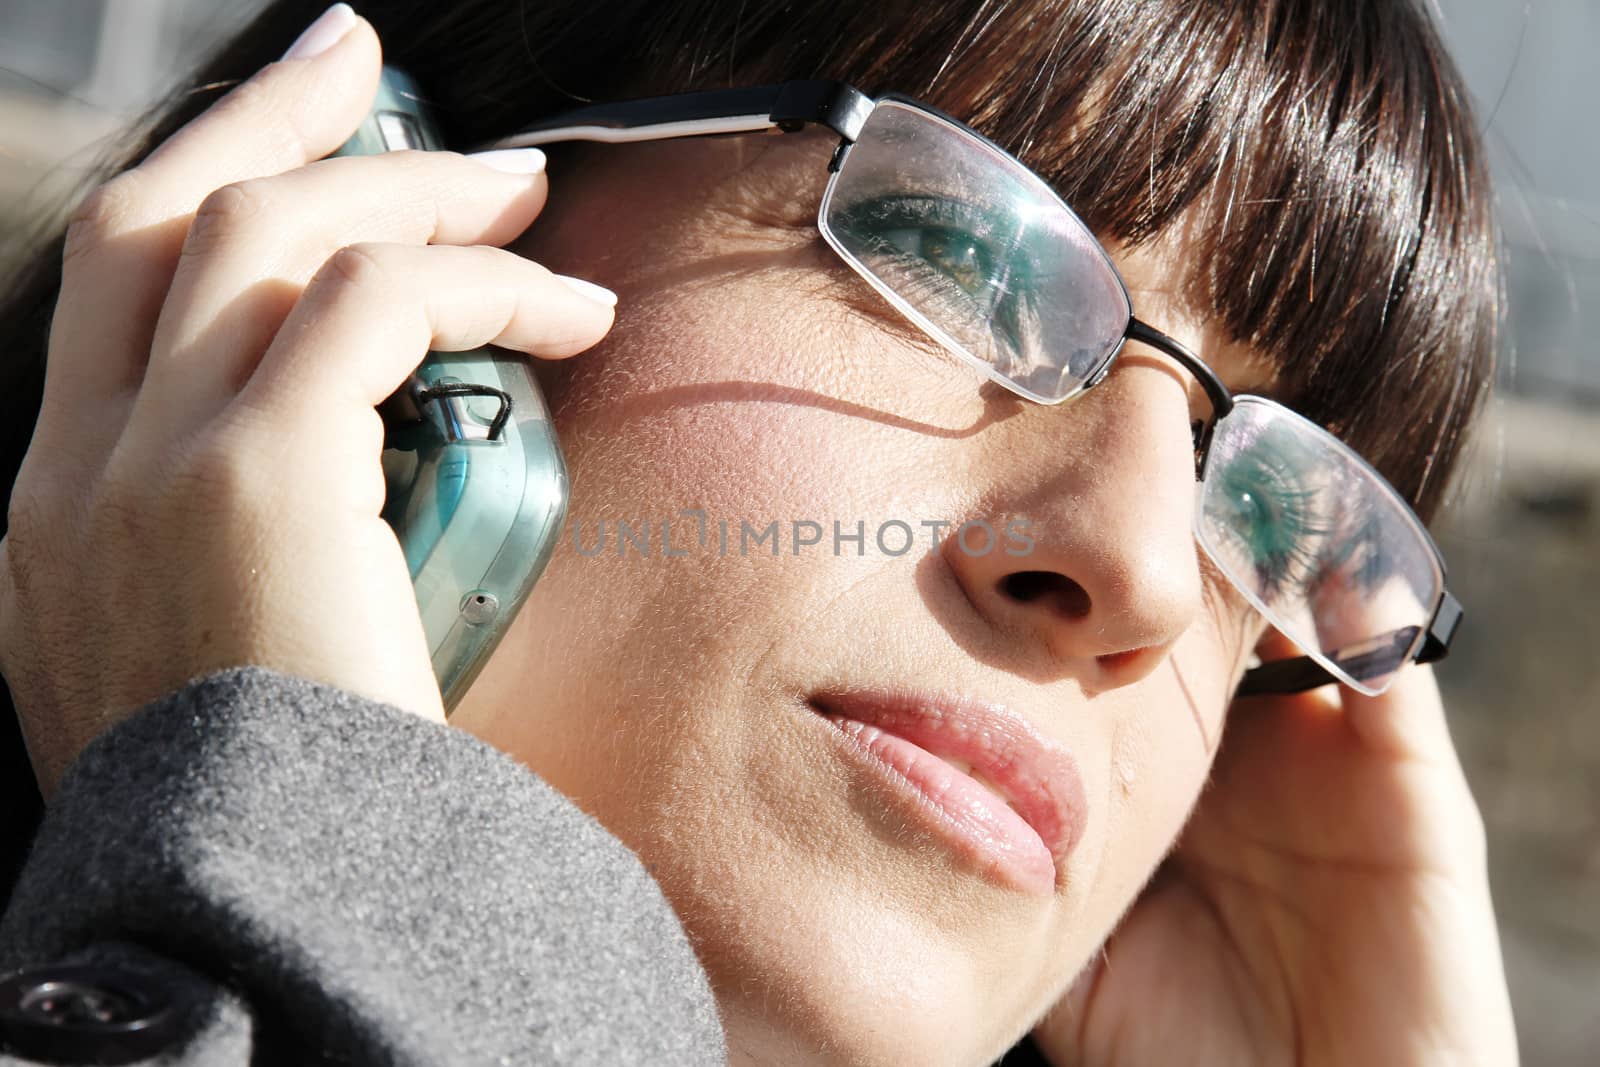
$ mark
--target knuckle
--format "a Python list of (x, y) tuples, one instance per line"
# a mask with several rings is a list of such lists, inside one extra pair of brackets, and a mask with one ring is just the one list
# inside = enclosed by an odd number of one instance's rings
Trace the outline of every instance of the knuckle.
[(1472, 868), (1481, 868), (1488, 862), (1489, 838), (1487, 821), (1458, 765), (1442, 768), (1436, 790), (1439, 806), (1430, 816), (1435, 823), (1444, 828), (1441, 838), (1448, 842), (1449, 853), (1454, 861)]
[(226, 435), (216, 435), (195, 450), (173, 479), (172, 496), (183, 506), (200, 502), (228, 509), (238, 502), (252, 498), (252, 468), (243, 449), (232, 447)]
[(157, 540), (189, 538), (201, 533), (215, 549), (238, 544), (242, 531), (259, 528), (272, 509), (277, 490), (256, 457), (262, 449), (249, 447), (248, 435), (222, 432), (193, 448), (173, 469), (158, 492), (159, 506), (142, 503), (142, 515), (126, 514), (123, 503), (141, 503), (140, 495), (118, 494), (103, 502), (99, 517), (119, 524), (131, 531), (137, 524)]
[(79, 202), (69, 218), (64, 247), (64, 262), (71, 263), (81, 259), (102, 247), (108, 238), (121, 230), (135, 212), (135, 207), (141, 195), (138, 189), (139, 182), (135, 171), (126, 171), (95, 188)]
[(54, 470), (41, 468), (39, 460), (31, 453), (19, 469), (7, 505), (7, 530), (31, 538), (36, 531), (48, 529), (73, 498), (73, 491), (69, 486), (69, 479)]
[(203, 255), (245, 230), (257, 219), (269, 213), (271, 199), (262, 180), (252, 179), (228, 184), (212, 191), (202, 200), (191, 223), (183, 251), (184, 256)]
[[(525, 315), (523, 302), (519, 295), (532, 287), (519, 284), (526, 277), (529, 264), (514, 253), (502, 249), (483, 247), (470, 251), (479, 262), (482, 276), (496, 280), (497, 284), (482, 286), (478, 297), (465, 306), (456, 308), (456, 317), (467, 320), (462, 325), (475, 336), (496, 337), (515, 327), (519, 319)], [(442, 309), (434, 309), (435, 321), (443, 321)], [(540, 272), (549, 275), (543, 268), (537, 268)]]
[(358, 409), (351, 419), (348, 427), (353, 455), (358, 458), (379, 458), (385, 446), (386, 428), (382, 417), (376, 408)]
[(340, 287), (377, 288), (392, 284), (393, 274), (386, 264), (389, 255), (382, 245), (368, 242), (342, 246), (328, 258), (319, 274), (319, 280)]
[(441, 161), (441, 157), (456, 157), (462, 154), (444, 150), (436, 151), (411, 148), (401, 148), (366, 156), (357, 157), (352, 166), (365, 173), (375, 173), (381, 167), (384, 182), (390, 186), (414, 194), (418, 192), (439, 188), (441, 184), (452, 180), (447, 163)]
[(481, 256), (487, 268), (509, 272), (508, 278), (514, 278), (520, 282), (523, 278), (531, 276), (544, 280), (554, 277), (554, 272), (540, 264), (535, 263), (523, 256), (506, 248), (487, 245), (462, 246), (463, 251), (472, 255)]
[(4, 540), (4, 567), (0, 574), (6, 602), (29, 614), (36, 614), (49, 589), (54, 587), (62, 575), (74, 569), (67, 561), (75, 555), (78, 527), (74, 510), (80, 501), (57, 479), (33, 476), (19, 476), (7, 505), (7, 527)]
[(418, 233), (424, 235), (430, 240), (438, 234), (442, 225), (440, 198), (438, 194), (449, 185), (457, 184), (459, 179), (447, 176), (448, 172), (441, 169), (440, 153), (420, 150), (404, 150), (385, 153), (384, 158), (391, 158), (402, 170), (402, 180), (418, 192), (412, 199), (420, 206), (415, 222)]
[(11, 495), (7, 510), (7, 563), (13, 570), (14, 576), (18, 569), (25, 574), (28, 568), (28, 560), (34, 555), (39, 531), (49, 528), (48, 516), (51, 510), (47, 501), (38, 490), (37, 483), (19, 478)]

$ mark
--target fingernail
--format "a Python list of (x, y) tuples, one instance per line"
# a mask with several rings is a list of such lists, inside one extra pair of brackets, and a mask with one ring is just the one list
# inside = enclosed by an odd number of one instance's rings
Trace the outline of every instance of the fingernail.
[(556, 274), (555, 277), (581, 296), (601, 303), (607, 306), (615, 307), (617, 300), (617, 295), (610, 290), (585, 280), (574, 277)]
[(356, 23), (358, 17), (348, 3), (335, 3), (306, 28), (283, 55), (282, 60), (306, 59), (317, 56), (325, 52), (341, 40)]
[(534, 174), (543, 170), (546, 163), (546, 156), (539, 148), (520, 148), (483, 151), (467, 154), (467, 157), (495, 170), (516, 174)]

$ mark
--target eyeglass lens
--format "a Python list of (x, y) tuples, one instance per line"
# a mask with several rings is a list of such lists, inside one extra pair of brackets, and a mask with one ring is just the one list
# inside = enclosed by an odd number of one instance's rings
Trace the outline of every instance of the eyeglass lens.
[(1077, 391), (1119, 348), (1131, 313), (1126, 291), (1099, 243), (1050, 188), (1012, 158), (961, 127), (915, 107), (887, 99), (876, 104), (825, 193), (818, 224), (826, 240), (891, 303), (957, 355), (1036, 400), (1054, 404)]
[(1214, 428), (1196, 508), (1196, 535), (1202, 547), (1232, 582), (1272, 624), (1357, 689), (1374, 694), (1387, 686), (1391, 674), (1420, 644), (1443, 589), (1443, 575), (1437, 557), (1413, 513), (1373, 469), (1333, 436), (1284, 406), (1262, 398), (1244, 396)]
[[(818, 227), (831, 246), (889, 302), (960, 358), (1033, 400), (1054, 404), (1080, 391), (1117, 354), (1133, 313), (1121, 278), (1096, 238), (1049, 186), (1009, 155), (963, 127), (916, 106), (891, 99), (878, 101), (825, 191)], [(1385, 689), (1394, 669), (1416, 652), (1443, 589), (1442, 569), (1418, 520), (1382, 478), (1331, 434), (1279, 404), (1257, 397), (1241, 397), (1214, 429), (1196, 509), (1197, 541), (1241, 593), (1268, 621), (1344, 681), (1369, 694)]]

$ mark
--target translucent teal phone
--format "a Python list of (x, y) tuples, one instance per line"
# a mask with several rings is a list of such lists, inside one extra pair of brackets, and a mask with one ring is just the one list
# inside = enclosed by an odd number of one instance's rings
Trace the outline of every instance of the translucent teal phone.
[[(409, 381), (380, 407), (386, 429), (383, 462), (387, 491), (383, 517), (393, 528), (405, 553), (446, 711), (453, 709), (509, 626), (550, 556), (564, 520), (568, 485), (564, 461), (545, 404), (524, 355), (486, 347), (471, 352), (429, 352)], [(443, 148), (417, 87), (402, 73), (386, 66), (372, 113), (336, 155), (356, 155), (410, 148), (437, 150)]]

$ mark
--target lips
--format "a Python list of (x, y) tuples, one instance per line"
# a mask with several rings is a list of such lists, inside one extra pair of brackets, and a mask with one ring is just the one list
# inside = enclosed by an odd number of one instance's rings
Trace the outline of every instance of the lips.
[(852, 689), (815, 694), (811, 706), (835, 725), (893, 788), (914, 791), (937, 816), (935, 821), (960, 851), (983, 867), (1032, 892), (1050, 892), (1059, 879), (1063, 862), (1082, 835), (1086, 812), (1082, 781), (1071, 756), (1037, 732), (1024, 718), (1002, 707), (924, 694)]

